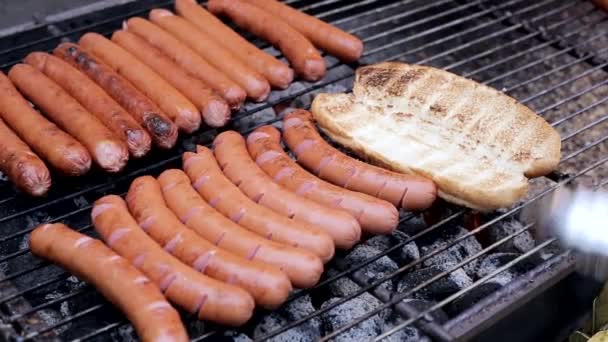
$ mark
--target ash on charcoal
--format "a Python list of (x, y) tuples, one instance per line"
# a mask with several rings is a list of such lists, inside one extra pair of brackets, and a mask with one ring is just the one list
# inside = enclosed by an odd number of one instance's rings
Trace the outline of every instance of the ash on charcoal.
[[(481, 278), (493, 272), (519, 256), (518, 254), (512, 253), (495, 253), (487, 256), (483, 259), (477, 272), (477, 278)], [(513, 280), (517, 275), (512, 269), (508, 269), (487, 280), (490, 282), (495, 282), (503, 286)]]
[(129, 342), (134, 342), (138, 341), (138, 339), (136, 333), (133, 328), (132, 325), (123, 325), (118, 327), (118, 329), (113, 330), (111, 334), (112, 340), (118, 341)]
[[(427, 300), (419, 299), (412, 299), (408, 298), (403, 300), (402, 302), (407, 304), (415, 309), (420, 312), (422, 312), (428, 309), (437, 304), (436, 302)], [(445, 312), (440, 308), (433, 311), (426, 315), (425, 314), (425, 318), (429, 321), (434, 321), (440, 324), (443, 324), (447, 322), (449, 318)], [(403, 319), (399, 316), (393, 315), (395, 320), (400, 321)]]
[[(419, 299), (441, 300), (458, 291), (471, 285), (472, 280), (461, 267), (451, 272), (446, 276), (432, 282), (428, 285), (413, 293), (412, 297)], [(402, 277), (397, 286), (397, 290), (400, 294), (406, 292), (442, 273), (450, 268), (449, 266), (441, 266), (435, 265), (429, 267), (411, 272)]]
[[(397, 271), (398, 267), (396, 263), (387, 256), (384, 256), (380, 258), (353, 273), (353, 277), (360, 277), (369, 283), (385, 277), (389, 274)], [(371, 245), (361, 244), (357, 246), (341, 260), (338, 261), (339, 265), (345, 269), (347, 269), (364, 262), (368, 259), (382, 253), (381, 251)], [(393, 291), (394, 287), (393, 279), (381, 283), (378, 287), (389, 291)]]
[[(508, 253), (524, 253), (535, 247), (535, 241), (529, 230), (528, 230), (507, 241), (496, 248), (497, 251)], [(515, 219), (507, 221), (501, 221), (494, 224), (487, 228), (487, 234), (492, 243), (512, 235), (524, 228), (523, 224)]]
[[(328, 287), (329, 291), (333, 296), (338, 297), (346, 297), (362, 289), (355, 283), (346, 276), (342, 277), (337, 279), (330, 283), (329, 283)], [(329, 277), (334, 276), (340, 272), (332, 269), (329, 269), (327, 273)]]
[[(423, 263), (424, 266), (440, 265), (447, 266), (454, 266), (483, 250), (481, 244), (476, 240), (475, 236), (469, 236), (443, 251), (427, 259)], [(439, 249), (452, 244), (455, 240), (468, 233), (467, 229), (457, 226), (449, 226), (432, 233), (424, 235), (417, 241), (420, 251), (422, 257), (433, 252), (434, 250)], [(469, 277), (473, 277), (479, 264), (479, 259), (474, 259), (462, 267)]]
[(215, 336), (214, 341), (228, 342), (249, 342), (253, 340), (246, 335), (245, 334), (234, 331), (225, 331), (221, 337), (216, 337)]
[[(322, 314), (322, 319), (324, 327), (327, 332), (331, 332), (351, 323), (353, 321), (374, 309), (374, 305), (364, 298), (355, 297), (333, 308)], [(382, 330), (382, 319), (378, 314), (373, 316), (356, 325), (337, 336), (333, 340), (339, 342), (361, 341), (368, 340), (380, 334)], [(320, 308), (324, 308), (340, 300), (339, 298), (332, 298), (323, 304)]]
[[(420, 253), (418, 247), (414, 241), (410, 241), (410, 242), (400, 247), (387, 255), (399, 265), (406, 265), (416, 260), (420, 259)], [(393, 235), (378, 235), (366, 241), (365, 244), (380, 250), (384, 251), (398, 244), (408, 240), (409, 236), (402, 234), (397, 234)]]
[(79, 208), (83, 208), (88, 206), (89, 204), (89, 203), (84, 196), (79, 196), (75, 198), (74, 197), (73, 203)]
[[(428, 225), (425, 223), (423, 215), (418, 215), (403, 221), (399, 226), (399, 230), (403, 232), (408, 235), (412, 236), (428, 228)], [(406, 215), (409, 213), (405, 213), (401, 215)]]
[[(268, 315), (258, 324), (254, 330), (254, 340), (281, 328), (291, 322), (302, 319), (306, 317), (313, 312), (316, 311), (311, 301), (310, 296), (306, 295), (294, 300), (288, 303), (280, 309), (273, 312)], [(269, 339), (269, 341), (294, 342), (317, 340), (322, 336), (322, 324), (320, 318), (316, 317), (303, 323)]]
[(450, 303), (445, 307), (445, 311), (451, 316), (457, 315), (458, 314), (469, 308), (489, 295), (502, 287), (501, 285), (495, 282), (486, 282), (469, 291), (463, 295), (456, 299)]

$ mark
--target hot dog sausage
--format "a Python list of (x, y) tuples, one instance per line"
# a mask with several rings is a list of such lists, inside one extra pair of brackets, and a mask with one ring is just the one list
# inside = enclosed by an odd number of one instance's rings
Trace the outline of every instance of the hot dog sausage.
[(151, 139), (148, 133), (117, 103), (101, 88), (81, 72), (64, 61), (52, 55), (41, 52), (32, 52), (25, 58), (25, 62), (35, 67), (57, 83), (89, 111), (94, 115), (127, 144), (131, 155), (137, 158), (146, 155), (151, 147)]
[(0, 116), (11, 129), (22, 139), (39, 155), (59, 171), (67, 175), (76, 176), (84, 174), (91, 168), (91, 157), (86, 148), (71, 136), (63, 131), (32, 108), (17, 90), (9, 79), (0, 71)]
[(297, 73), (307, 81), (317, 81), (325, 76), (326, 70), (325, 62), (317, 50), (308, 39), (280, 17), (276, 16), (246, 2), (238, 0), (209, 0), (208, 7), (211, 12), (217, 15), (225, 15), (231, 18), (237, 25), (266, 40), (283, 52)]
[[(192, 188), (190, 178), (180, 170), (170, 170), (161, 174), (158, 179), (167, 205), (180, 219), (187, 226), (205, 239), (218, 247), (248, 260), (257, 260), (263, 263), (277, 267), (286, 273), (294, 287), (307, 288), (314, 286), (318, 281), (323, 271), (322, 261), (314, 254), (305, 250), (284, 245), (264, 238), (238, 225), (215, 210)], [(193, 153), (188, 153), (183, 156), (185, 162), (196, 155)]]
[(156, 72), (127, 51), (110, 40), (99, 34), (90, 32), (81, 37), (79, 41), (79, 45), (86, 49), (105, 63), (130, 82), (139, 90), (149, 98), (154, 101), (161, 110), (172, 119), (179, 129), (187, 133), (191, 133), (199, 129), (201, 122), (201, 114), (194, 105), (183, 95), (162, 78)]
[(238, 224), (260, 235), (291, 246), (300, 247), (314, 253), (325, 262), (329, 261), (334, 255), (335, 247), (331, 236), (319, 228), (300, 221), (294, 220), (277, 213), (255, 202), (240, 191), (223, 173), (210, 150), (202, 146), (198, 146), (197, 155), (190, 158), (188, 163), (184, 163), (184, 168), (191, 178), (194, 188), (208, 201), (211, 206)]
[(254, 300), (246, 291), (238, 287), (209, 278), (186, 265), (164, 250), (140, 228), (130, 214), (124, 201), (120, 197), (113, 195), (107, 195), (96, 201), (91, 213), (92, 221), (97, 231), (109, 247), (128, 260), (159, 286), (168, 299), (201, 319), (232, 326), (238, 326), (250, 320), (254, 306)]
[(27, 64), (16, 64), (9, 72), (9, 77), (20, 91), (42, 110), (46, 116), (50, 117), (54, 122), (83, 144), (88, 150), (94, 161), (105, 170), (111, 172), (118, 172), (123, 169), (127, 162), (129, 153), (125, 143), (121, 141), (105, 126), (97, 118), (91, 114), (57, 84), (33, 67)]
[(150, 176), (143, 176), (133, 180), (126, 198), (129, 209), (140, 226), (158, 243), (168, 252), (172, 254), (186, 264), (214, 279), (238, 286), (248, 291), (261, 306), (270, 309), (280, 306), (286, 299), (292, 288), (289, 278), (278, 268), (261, 262), (245, 259), (217, 247), (183, 225), (171, 210), (167, 207), (158, 181)]
[(220, 94), (233, 109), (239, 109), (246, 98), (247, 94), (244, 89), (226, 75), (211, 65), (201, 56), (167, 32), (151, 22), (141, 18), (135, 17), (127, 21), (123, 28), (139, 36), (168, 56), (186, 71), (201, 80)]
[(173, 123), (153, 102), (140, 92), (136, 88), (106, 65), (104, 64), (77, 45), (69, 43), (62, 43), (54, 50), (54, 54), (80, 70), (99, 85), (113, 98), (136, 119), (138, 123), (144, 127), (148, 132), (157, 146), (164, 149), (171, 149), (175, 144), (178, 136), (177, 128)]
[(159, 50), (138, 36), (128, 31), (118, 30), (113, 33), (112, 37), (112, 41), (124, 48), (153, 69), (168, 82), (188, 98), (199, 109), (206, 124), (212, 127), (223, 127), (229, 120), (231, 115), (229, 107), (223, 98), (200, 80), (190, 75)]
[(249, 65), (265, 77), (272, 86), (281, 89), (286, 89), (293, 80), (294, 76), (293, 70), (283, 63), (269, 54), (259, 49), (230, 28), (216, 17), (197, 4), (195, 0), (177, 0), (175, 3), (175, 10), (179, 15), (198, 27), (201, 30), (214, 39), (225, 48), (230, 50), (233, 54), (243, 62)]
[(284, 20), (310, 40), (314, 45), (345, 62), (354, 62), (359, 59), (363, 51), (363, 42), (358, 38), (338, 28), (305, 13), (297, 10), (287, 5), (275, 0), (244, 0)]
[(299, 195), (299, 192), (293, 192), (275, 183), (251, 158), (248, 152), (244, 138), (239, 134), (233, 131), (226, 131), (217, 136), (214, 142), (214, 154), (225, 175), (246, 195), (260, 204), (278, 213), (296, 220), (305, 222), (317, 227), (321, 228), (331, 235), (336, 246), (343, 249), (350, 249), (361, 237), (361, 228), (355, 218), (345, 211), (326, 207)]
[(398, 219), (398, 213), (395, 207), (389, 202), (358, 192), (348, 190), (322, 180), (310, 173), (300, 166), (286, 154), (280, 144), (281, 134), (274, 126), (262, 126), (248, 136), (247, 141), (249, 152), (259, 166), (279, 184), (305, 197), (326, 205), (332, 207), (340, 208), (349, 212), (356, 217), (364, 231), (373, 234), (380, 234), (392, 231), (396, 226)]
[(319, 177), (325, 180), (348, 189), (365, 193), (388, 201), (397, 206), (413, 210), (420, 210), (428, 208), (435, 201), (437, 189), (434, 183), (430, 180), (421, 177), (397, 173), (359, 161), (340, 152), (324, 140), (317, 131), (311, 113), (304, 110), (295, 110), (285, 116), (283, 123), (283, 137), (285, 142), (295, 154), (299, 163), (315, 173)]
[(177, 311), (168, 303), (158, 287), (125, 259), (115, 253), (100, 241), (77, 232), (62, 224), (43, 224), (35, 229), (30, 236), (29, 243), (33, 254), (58, 265), (95, 287), (101, 294), (125, 314), (134, 327), (141, 341), (189, 341), (187, 333)]
[(224, 48), (221, 44), (217, 43), (208, 35), (186, 20), (175, 15), (170, 11), (162, 9), (153, 9), (149, 15), (149, 19), (191, 48), (204, 58), (212, 65), (225, 74), (242, 87), (247, 93), (248, 97), (257, 102), (266, 100), (270, 91), (270, 86), (267, 80), (263, 76), (236, 57), (229, 50)]
[(44, 196), (48, 191), (51, 184), (51, 179), (49, 171), (43, 161), (31, 151), (27, 145), (0, 119), (0, 170), (21, 190), (33, 196)]

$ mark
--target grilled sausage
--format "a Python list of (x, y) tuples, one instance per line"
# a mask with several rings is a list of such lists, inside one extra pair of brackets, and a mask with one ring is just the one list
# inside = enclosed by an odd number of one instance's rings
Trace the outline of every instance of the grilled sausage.
[(91, 157), (86, 148), (71, 136), (63, 131), (32, 108), (17, 90), (9, 79), (0, 71), (0, 116), (11, 129), (35, 152), (63, 174), (74, 176), (85, 174), (91, 168)]
[(91, 213), (91, 217), (95, 228), (107, 245), (120, 255), (127, 259), (158, 285), (168, 299), (201, 319), (231, 326), (238, 326), (250, 320), (254, 306), (254, 300), (246, 291), (238, 287), (209, 278), (186, 265), (164, 250), (140, 228), (130, 214), (124, 201), (120, 197), (113, 195), (107, 195), (96, 201)]
[(608, 11), (608, 0), (592, 0), (593, 3), (601, 9), (605, 11)]
[(54, 54), (67, 62), (76, 67), (99, 85), (137, 120), (137, 122), (147, 130), (156, 146), (165, 149), (171, 149), (175, 144), (178, 136), (177, 128), (173, 123), (153, 102), (140, 92), (136, 88), (106, 65), (104, 64), (77, 45), (69, 43), (62, 43), (54, 50)]
[(398, 214), (395, 207), (389, 202), (358, 192), (348, 190), (322, 180), (310, 173), (300, 166), (286, 154), (280, 144), (281, 134), (274, 126), (262, 126), (248, 136), (247, 141), (249, 152), (259, 166), (279, 184), (305, 197), (325, 205), (346, 210), (358, 219), (362, 229), (368, 233), (375, 234), (391, 231), (396, 225)]
[(50, 173), (43, 161), (31, 151), (29, 147), (0, 119), (0, 169), (15, 185), (19, 189), (33, 196), (44, 196), (48, 191), (51, 184), (51, 180)]
[(175, 10), (179, 15), (195, 25), (209, 36), (216, 39), (217, 43), (222, 44), (224, 48), (228, 49), (238, 58), (243, 62), (249, 65), (265, 77), (272, 86), (281, 89), (286, 89), (293, 80), (294, 76), (293, 70), (279, 60), (267, 53), (259, 49), (230, 28), (216, 17), (197, 4), (195, 0), (177, 0), (175, 3)]
[[(184, 163), (184, 168), (188, 169), (187, 173), (196, 178), (192, 178), (193, 186), (209, 203), (214, 208), (236, 223), (260, 235), (291, 246), (303, 248), (316, 254), (325, 262), (329, 261), (334, 255), (335, 247), (333, 240), (329, 234), (315, 226), (283, 216), (257, 203), (241, 192), (238, 187), (225, 176), (210, 150), (202, 146), (198, 146), (196, 157), (190, 158), (190, 163)], [(260, 194), (256, 200), (260, 200), (264, 194)]]
[(201, 80), (220, 94), (233, 109), (239, 109), (246, 98), (247, 94), (244, 89), (235, 82), (211, 65), (201, 56), (167, 32), (156, 25), (142, 18), (134, 17), (127, 21), (123, 28), (139, 36), (171, 58), (177, 64), (195, 77)]
[(259, 8), (249, 3), (238, 0), (209, 0), (208, 7), (211, 12), (217, 15), (225, 15), (231, 18), (237, 25), (266, 40), (279, 49), (285, 56), (295, 70), (297, 74), (308, 81), (317, 81), (324, 77), (326, 70), (325, 62), (317, 50), (309, 40), (283, 19)]
[(121, 141), (105, 126), (96, 117), (91, 114), (57, 84), (29, 64), (16, 64), (9, 72), (9, 77), (20, 91), (35, 104), (58, 125), (83, 144), (87, 149), (95, 162), (103, 169), (110, 172), (118, 172), (123, 169), (127, 162), (129, 153), (126, 144)]
[(209, 87), (200, 80), (192, 76), (176, 64), (159, 50), (138, 36), (128, 31), (122, 30), (118, 30), (113, 33), (111, 40), (131, 53), (144, 63), (151, 67), (163, 78), (188, 98), (191, 102), (195, 104), (201, 113), (205, 123), (211, 127), (221, 127), (227, 124), (231, 116), (230, 109), (225, 100)]
[(227, 131), (218, 135), (214, 142), (214, 154), (225, 175), (245, 194), (250, 198), (256, 200), (260, 204), (278, 213), (296, 220), (305, 222), (325, 230), (333, 239), (336, 246), (342, 249), (350, 249), (361, 237), (361, 228), (356, 219), (348, 213), (342, 210), (330, 208), (308, 199), (277, 184), (252, 160), (248, 152), (244, 138), (239, 134), (233, 131)]
[(363, 43), (360, 39), (338, 28), (305, 13), (297, 10), (287, 5), (275, 0), (244, 0), (276, 16), (281, 18), (309, 39), (314, 45), (332, 55), (345, 62), (355, 62), (360, 58), (364, 48)]
[(158, 179), (161, 185), (164, 197), (168, 206), (180, 219), (187, 226), (208, 241), (219, 247), (249, 260), (257, 260), (264, 263), (275, 266), (285, 272), (294, 286), (301, 288), (308, 288), (314, 286), (318, 281), (323, 271), (323, 262), (314, 254), (306, 250), (285, 245), (260, 236), (244, 228), (230, 220), (211, 207), (191, 186), (191, 179), (196, 177), (195, 168), (189, 165), (195, 161), (188, 161), (192, 158), (196, 158), (195, 153), (185, 153), (183, 157), (184, 164), (188, 166), (184, 168), (188, 175), (178, 170), (172, 171), (170, 176), (164, 173)]
[(117, 103), (101, 88), (81, 72), (64, 61), (52, 55), (41, 52), (32, 52), (25, 58), (25, 62), (35, 67), (57, 83), (89, 111), (101, 121), (116, 135), (126, 143), (131, 155), (137, 158), (142, 157), (148, 153), (151, 147), (151, 139), (148, 133)]
[(30, 236), (29, 243), (33, 254), (58, 265), (95, 287), (101, 294), (125, 314), (134, 327), (140, 339), (147, 342), (162, 341), (189, 341), (187, 333), (177, 311), (168, 303), (158, 287), (125, 259), (115, 253), (100, 241), (77, 232), (62, 224), (43, 224), (35, 229)]
[(359, 161), (342, 153), (327, 143), (317, 131), (311, 113), (304, 110), (296, 110), (284, 116), (283, 127), (284, 131), (283, 136), (285, 142), (297, 157), (298, 162), (314, 172), (320, 178), (348, 189), (365, 193), (388, 201), (397, 206), (413, 210), (420, 210), (428, 208), (435, 201), (437, 189), (434, 183), (430, 180), (421, 177), (397, 173)]
[[(167, 207), (158, 181), (150, 176), (145, 176), (135, 179), (132, 183), (126, 198), (129, 209), (141, 227), (158, 243), (168, 252), (200, 272), (212, 278), (241, 287), (247, 291), (253, 296), (257, 303), (266, 308), (271, 309), (278, 307), (285, 301), (292, 288), (288, 277), (276, 267), (257, 261), (245, 259), (217, 247), (183, 225), (171, 210)], [(166, 177), (172, 182), (171, 173), (167, 173)]]
[(79, 45), (86, 49), (105, 63), (130, 82), (139, 90), (149, 98), (155, 102), (160, 109), (173, 120), (179, 129), (187, 133), (192, 133), (200, 128), (201, 120), (201, 114), (194, 105), (183, 95), (156, 73), (156, 72), (127, 51), (103, 36), (99, 34), (90, 32), (81, 37), (79, 41)]

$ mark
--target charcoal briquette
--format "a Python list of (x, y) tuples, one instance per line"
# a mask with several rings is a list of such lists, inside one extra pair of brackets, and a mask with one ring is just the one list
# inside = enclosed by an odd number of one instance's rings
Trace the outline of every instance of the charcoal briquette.
[[(432, 233), (422, 237), (417, 242), (420, 250), (421, 258), (438, 249), (443, 248), (449, 245), (454, 245), (430, 257), (423, 262), (424, 266), (442, 265), (443, 266), (454, 266), (472, 257), (476, 254), (482, 251), (482, 246), (477, 240), (474, 235), (463, 239), (454, 244), (454, 241), (470, 232), (460, 226), (449, 226)], [(473, 277), (479, 264), (479, 259), (473, 259), (462, 267), (469, 277)]]
[[(325, 330), (329, 333), (350, 324), (358, 318), (373, 310), (375, 306), (367, 298), (355, 297), (333, 308), (322, 314), (322, 319)], [(376, 314), (338, 335), (332, 340), (337, 342), (366, 341), (380, 334), (382, 325), (382, 318)], [(340, 300), (340, 298), (332, 298), (324, 303), (320, 308), (324, 308)]]
[[(414, 241), (411, 241), (388, 254), (388, 256), (399, 265), (406, 265), (416, 260), (420, 259), (420, 253), (418, 247)], [(366, 241), (365, 244), (374, 247), (379, 250), (384, 251), (400, 243), (407, 241), (410, 237), (404, 234), (395, 234), (393, 235), (378, 235)]]
[(469, 308), (489, 295), (498, 290), (503, 286), (496, 282), (489, 281), (469, 290), (469, 291), (457, 298), (450, 303), (446, 305), (445, 310), (450, 316), (458, 315), (465, 310)]
[[(471, 285), (472, 281), (462, 268), (458, 268), (447, 275), (430, 283), (412, 294), (411, 297), (419, 299), (441, 300), (458, 291)], [(448, 269), (447, 267), (437, 266), (432, 266), (411, 272), (403, 276), (398, 283), (397, 290), (400, 293), (404, 293), (428, 281), (432, 278), (442, 273)]]
[[(496, 251), (507, 253), (524, 253), (534, 248), (535, 244), (534, 238), (528, 229), (513, 238), (505, 242), (496, 248)], [(507, 221), (500, 221), (487, 228), (487, 235), (491, 243), (494, 243), (516, 233), (525, 227), (519, 220), (512, 219)]]

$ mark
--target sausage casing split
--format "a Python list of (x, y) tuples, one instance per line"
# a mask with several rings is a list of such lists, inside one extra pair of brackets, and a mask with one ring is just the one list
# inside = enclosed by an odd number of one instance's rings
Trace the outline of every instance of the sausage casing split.
[(348, 189), (365, 193), (388, 201), (397, 206), (413, 210), (422, 210), (428, 208), (435, 201), (437, 192), (436, 185), (430, 180), (422, 177), (397, 173), (359, 161), (344, 154), (333, 147), (321, 137), (316, 129), (311, 112), (303, 110), (296, 110), (284, 116), (283, 127), (283, 137), (285, 142), (297, 157), (298, 162), (314, 172), (320, 178)]
[(325, 22), (280, 2), (275, 0), (244, 0), (261, 8), (284, 20), (308, 38), (314, 45), (345, 62), (355, 62), (360, 58), (364, 48), (363, 43), (359, 38)]
[(241, 288), (218, 281), (202, 274), (189, 267), (167, 252), (161, 247), (140, 228), (130, 214), (123, 199), (114, 195), (109, 195), (103, 197), (95, 202), (91, 214), (92, 221), (97, 231), (109, 247), (128, 260), (157, 284), (168, 299), (202, 320), (207, 320), (230, 326), (240, 326), (250, 319), (255, 304), (251, 295)]
[(125, 30), (132, 32), (139, 36), (171, 58), (177, 64), (189, 73), (217, 91), (234, 110), (239, 109), (247, 97), (245, 90), (227, 76), (207, 62), (204, 58), (199, 55), (189, 47), (155, 24), (142, 18), (135, 17), (130, 19), (123, 25)]
[(201, 115), (197, 108), (182, 94), (160, 76), (156, 72), (127, 51), (110, 40), (99, 34), (90, 32), (82, 36), (79, 41), (79, 45), (86, 49), (105, 63), (130, 82), (139, 90), (154, 102), (165, 114), (171, 118), (178, 128), (187, 133), (191, 133), (199, 129), (201, 122)]
[(50, 173), (43, 161), (31, 151), (29, 147), (0, 119), (0, 169), (15, 185), (19, 189), (33, 196), (42, 196), (47, 193), (51, 185), (51, 180)]
[(33, 254), (60, 266), (96, 288), (101, 294), (124, 313), (133, 325), (140, 339), (145, 342), (170, 341), (189, 341), (188, 335), (177, 311), (168, 303), (158, 287), (136, 268), (125, 259), (114, 252), (102, 242), (77, 232), (62, 224), (43, 224), (35, 229), (30, 236), (29, 243)]
[(271, 236), (262, 237), (235, 223), (211, 207), (190, 184), (200, 176), (196, 173), (199, 168), (192, 164), (197, 162), (197, 155), (190, 152), (183, 154), (184, 169), (187, 175), (179, 171), (176, 176), (176, 182), (169, 182), (164, 175), (159, 178), (166, 203), (185, 225), (192, 229), (208, 241), (217, 246), (249, 260), (256, 260), (279, 267), (282, 271), (286, 273), (293, 285), (300, 288), (308, 288), (314, 286), (318, 281), (323, 271), (323, 264), (320, 258), (313, 253), (300, 248), (296, 248), (273, 241)]
[(325, 262), (329, 261), (335, 253), (335, 246), (331, 236), (319, 228), (300, 221), (293, 220), (257, 203), (248, 197), (234, 184), (225, 176), (215, 159), (212, 151), (205, 147), (198, 146), (197, 155), (184, 164), (188, 174), (194, 176), (193, 183), (194, 188), (209, 202), (211, 206), (236, 223), (264, 237), (269, 237), (278, 242), (297, 247), (313, 252)]
[(227, 124), (231, 116), (230, 109), (226, 101), (213, 90), (200, 80), (189, 74), (159, 50), (138, 36), (128, 31), (122, 30), (116, 30), (112, 36), (112, 41), (124, 48), (153, 69), (162, 77), (188, 98), (199, 109), (206, 124), (211, 127), (221, 127)]
[(286, 89), (294, 79), (294, 73), (292, 69), (274, 57), (258, 48), (245, 39), (226, 25), (216, 17), (207, 11), (194, 0), (176, 0), (175, 5), (175, 10), (179, 15), (198, 27), (201, 30), (206, 33), (232, 52), (236, 56), (256, 70), (265, 77), (272, 86), (281, 89)]
[(156, 24), (190, 47), (216, 68), (221, 71), (242, 87), (247, 93), (248, 97), (257, 102), (263, 101), (267, 99), (270, 91), (270, 86), (267, 80), (263, 76), (233, 55), (231, 51), (225, 48), (204, 32), (198, 29), (195, 25), (165, 9), (155, 9), (150, 11), (149, 18), (152, 22)]
[(68, 43), (61, 43), (54, 51), (54, 55), (64, 60), (84, 73), (101, 87), (125, 109), (135, 118), (137, 122), (147, 130), (156, 146), (165, 149), (170, 149), (176, 144), (178, 134), (177, 128), (173, 122), (149, 99), (125, 79), (123, 78), (106, 65), (76, 44)]
[(30, 105), (17, 90), (7, 76), (0, 72), (0, 115), (7, 125), (35, 152), (63, 174), (74, 176), (85, 174), (91, 168), (91, 157), (87, 149), (79, 142), (36, 111)]
[[(276, 267), (258, 261), (248, 260), (221, 249), (206, 240), (184, 225), (166, 205), (159, 182), (151, 176), (142, 176), (133, 181), (127, 195), (126, 199), (129, 209), (141, 227), (168, 252), (200, 272), (212, 278), (241, 287), (247, 291), (253, 296), (257, 303), (266, 308), (271, 309), (278, 307), (286, 300), (292, 288), (288, 277)], [(164, 178), (169, 182), (176, 182), (170, 170), (164, 172)], [(183, 177), (188, 177), (182, 173)]]
[(239, 133), (232, 131), (226, 131), (217, 136), (214, 142), (214, 154), (225, 175), (245, 194), (250, 198), (256, 200), (260, 204), (278, 213), (298, 221), (302, 221), (324, 230), (332, 237), (336, 246), (342, 249), (348, 249), (358, 242), (361, 236), (361, 228), (355, 218), (345, 211), (328, 207), (306, 198), (278, 184), (259, 167), (249, 154), (245, 140)]
[(9, 72), (9, 77), (21, 92), (40, 108), (45, 115), (49, 117), (59, 126), (83, 144), (87, 149), (95, 162), (103, 169), (110, 172), (120, 172), (127, 163), (129, 154), (126, 144), (121, 141), (100, 121), (87, 110), (56, 83), (47, 77), (37, 69), (28, 64), (16, 64)]
[(293, 67), (298, 75), (308, 81), (317, 81), (324, 77), (326, 70), (326, 66), (325, 62), (313, 44), (302, 34), (281, 18), (274, 15), (249, 3), (238, 0), (209, 0), (208, 7), (211, 12), (217, 15), (225, 15), (231, 18), (237, 25), (266, 40), (281, 50)]
[(132, 116), (128, 113), (101, 88), (84, 74), (66, 62), (55, 56), (41, 52), (32, 52), (25, 58), (25, 62), (35, 67), (58, 84), (80, 103), (84, 107), (106, 125), (109, 129), (126, 143), (132, 156), (138, 158), (148, 153), (151, 147), (151, 139), (149, 135), (135, 120)]
[(280, 145), (281, 133), (272, 126), (262, 126), (248, 136), (247, 141), (249, 152), (259, 166), (279, 184), (305, 197), (329, 206), (343, 209), (349, 212), (358, 219), (362, 229), (368, 233), (375, 234), (391, 231), (395, 226), (398, 215), (396, 209), (391, 203), (363, 193), (351, 191), (322, 180), (307, 171), (290, 158)]

